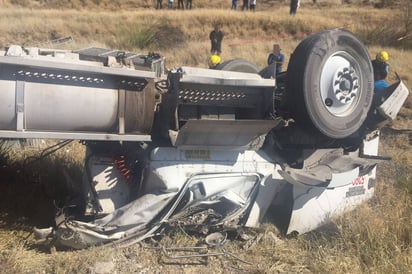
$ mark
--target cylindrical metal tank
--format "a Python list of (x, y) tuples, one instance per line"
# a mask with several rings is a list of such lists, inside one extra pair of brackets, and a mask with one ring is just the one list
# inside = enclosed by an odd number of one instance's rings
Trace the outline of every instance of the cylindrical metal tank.
[(127, 134), (150, 134), (155, 109), (159, 96), (154, 87), (154, 72), (105, 67), (100, 65), (85, 64), (80, 61), (52, 61), (54, 62), (18, 57), (0, 57), (0, 130), (35, 131), (93, 132)]

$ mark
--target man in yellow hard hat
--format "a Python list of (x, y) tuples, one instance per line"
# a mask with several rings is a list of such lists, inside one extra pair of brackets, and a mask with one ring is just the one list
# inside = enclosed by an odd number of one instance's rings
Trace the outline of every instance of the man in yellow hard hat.
[(389, 59), (389, 54), (385, 51), (381, 51), (376, 55), (376, 59), (382, 62), (387, 62)]
[(388, 73), (389, 67), (388, 60), (389, 62), (389, 56), (388, 52), (384, 51), (380, 51), (376, 56), (376, 57), (377, 58), (372, 61), (374, 76), (374, 92), (378, 92), (388, 87), (389, 85), (386, 79)]
[(221, 58), (220, 56), (216, 54), (212, 54), (209, 59), (209, 68), (213, 69), (214, 68), (219, 64), (221, 63)]

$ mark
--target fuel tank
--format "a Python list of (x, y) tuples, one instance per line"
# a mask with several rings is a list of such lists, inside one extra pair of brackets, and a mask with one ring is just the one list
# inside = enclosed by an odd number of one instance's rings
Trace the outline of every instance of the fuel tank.
[(15, 137), (24, 137), (30, 133), (49, 132), (68, 133), (72, 132), (100, 134), (137, 135), (146, 135), (150, 134), (153, 121), (155, 106), (161, 99), (154, 86), (155, 72), (148, 70), (137, 70), (131, 61), (126, 65), (109, 56), (102, 61), (81, 60), (79, 53), (31, 48), (27, 50), (15, 46), (10, 48), (0, 56), (0, 131), (15, 131)]

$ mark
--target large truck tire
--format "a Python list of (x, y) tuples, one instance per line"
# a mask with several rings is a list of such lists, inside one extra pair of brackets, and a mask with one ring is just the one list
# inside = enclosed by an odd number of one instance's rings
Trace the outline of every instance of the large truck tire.
[(251, 62), (241, 58), (236, 58), (238, 59), (234, 59), (223, 62), (219, 64), (215, 67), (215, 69), (227, 71), (241, 72), (252, 73), (258, 73), (259, 69), (255, 64)]
[(356, 132), (362, 125), (366, 118), (372, 102), (373, 92), (373, 69), (367, 49), (353, 34), (345, 30), (335, 29), (320, 32), (309, 36), (299, 44), (291, 56), (287, 71), (286, 90), (288, 108), (300, 126), (307, 128), (315, 129), (327, 137), (338, 139), (345, 138)]

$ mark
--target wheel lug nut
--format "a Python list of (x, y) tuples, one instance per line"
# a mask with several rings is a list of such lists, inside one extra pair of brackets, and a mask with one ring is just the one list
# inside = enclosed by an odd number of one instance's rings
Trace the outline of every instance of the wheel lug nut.
[(325, 101), (325, 105), (329, 107), (331, 107), (333, 104), (333, 100), (329, 98), (326, 98)]

